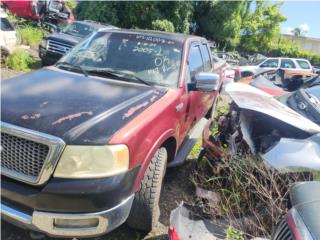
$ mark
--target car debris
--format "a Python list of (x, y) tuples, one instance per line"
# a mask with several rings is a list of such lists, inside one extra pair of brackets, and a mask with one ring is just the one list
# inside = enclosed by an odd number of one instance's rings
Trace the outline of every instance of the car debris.
[[(204, 131), (204, 149), (202, 154), (215, 159), (224, 159), (237, 154), (249, 153), (259, 156), (267, 166), (271, 167), (281, 172), (293, 172), (320, 171), (320, 85), (313, 86), (309, 88), (299, 90), (282, 96), (277, 99), (266, 93), (249, 85), (237, 83), (227, 85), (226, 91), (233, 101), (230, 105), (229, 112), (219, 117), (218, 122), (218, 133), (212, 136), (208, 135), (208, 131)], [(228, 145), (226, 149), (221, 148), (224, 145)]]
[(10, 55), (17, 46), (17, 34), (15, 29), (12, 23), (9, 21), (8, 16), (1, 8), (0, 11), (0, 19), (1, 17), (0, 24), (1, 27), (0, 32), (0, 39), (1, 57), (1, 61), (2, 59), (3, 61), (6, 56)]
[(285, 69), (280, 69), (276, 70), (263, 70), (254, 75), (241, 78), (236, 82), (248, 84), (255, 87), (260, 89), (272, 95), (281, 95), (289, 91), (289, 92), (294, 91), (302, 87), (307, 85), (306, 83), (312, 81), (310, 80), (317, 77), (320, 75), (310, 72), (304, 72), (299, 70)]
[(213, 240), (224, 239), (224, 228), (226, 227), (226, 223), (222, 224), (216, 224), (208, 219), (204, 218), (202, 212), (198, 209), (193, 206), (187, 204), (182, 202), (177, 208), (171, 211), (170, 218), (170, 225), (169, 232), (170, 240), (186, 240), (190, 239), (199, 240)]

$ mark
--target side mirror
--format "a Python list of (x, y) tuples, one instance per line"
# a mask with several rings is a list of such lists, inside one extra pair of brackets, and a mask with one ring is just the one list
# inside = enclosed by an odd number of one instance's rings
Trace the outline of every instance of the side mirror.
[(218, 89), (218, 86), (220, 78), (218, 74), (211, 73), (209, 72), (201, 72), (197, 74), (196, 73), (195, 79), (196, 83), (195, 84), (195, 90), (206, 91), (214, 91)]

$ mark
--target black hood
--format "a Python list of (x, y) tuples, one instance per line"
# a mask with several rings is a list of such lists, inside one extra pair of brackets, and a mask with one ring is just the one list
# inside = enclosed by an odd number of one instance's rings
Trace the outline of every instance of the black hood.
[(54, 68), (44, 68), (37, 71), (7, 80), (2, 80), (1, 97), (1, 104), (2, 102), (1, 114), (2, 121), (22, 127), (53, 135), (61, 138), (68, 144), (106, 144), (113, 134), (125, 125), (145, 109), (165, 94), (166, 89), (151, 87), (143, 85), (95, 77), (86, 77), (80, 74), (64, 71)]
[(54, 33), (49, 35), (44, 38), (47, 40), (51, 40), (67, 44), (74, 46), (76, 45), (85, 39), (86, 38), (82, 38), (67, 34), (65, 34), (61, 32), (60, 33), (56, 32)]

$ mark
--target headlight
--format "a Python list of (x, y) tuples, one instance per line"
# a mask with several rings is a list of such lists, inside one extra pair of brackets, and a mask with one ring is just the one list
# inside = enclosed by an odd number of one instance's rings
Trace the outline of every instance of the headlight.
[(43, 39), (41, 42), (41, 46), (44, 46), (42, 47), (47, 48), (47, 40)]
[(54, 173), (54, 177), (65, 178), (98, 178), (110, 176), (118, 174), (127, 171), (129, 167), (129, 151), (126, 145), (82, 146), (71, 145), (67, 145), (59, 161)]

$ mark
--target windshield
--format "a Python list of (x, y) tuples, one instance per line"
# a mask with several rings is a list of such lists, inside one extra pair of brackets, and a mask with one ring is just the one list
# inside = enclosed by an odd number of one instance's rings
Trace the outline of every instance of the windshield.
[(140, 34), (112, 32), (98, 32), (76, 47), (59, 61), (79, 66), (90, 74), (90, 72), (101, 72), (106, 71), (121, 72), (129, 74), (141, 79), (150, 84), (173, 87), (177, 86), (179, 76), (181, 61), (182, 43), (168, 39)]
[(1, 26), (1, 30), (4, 31), (14, 31), (14, 29), (10, 22), (9, 22), (7, 18), (1, 18), (0, 24)]
[(317, 85), (306, 89), (305, 91), (308, 95), (309, 96), (313, 98), (317, 101), (317, 105), (318, 105), (320, 109), (320, 85)]
[(89, 26), (85, 24), (77, 23), (79, 22), (74, 22), (65, 27), (62, 32), (66, 34), (74, 36), (83, 38), (87, 36), (92, 33), (92, 32), (96, 30), (94, 27)]

